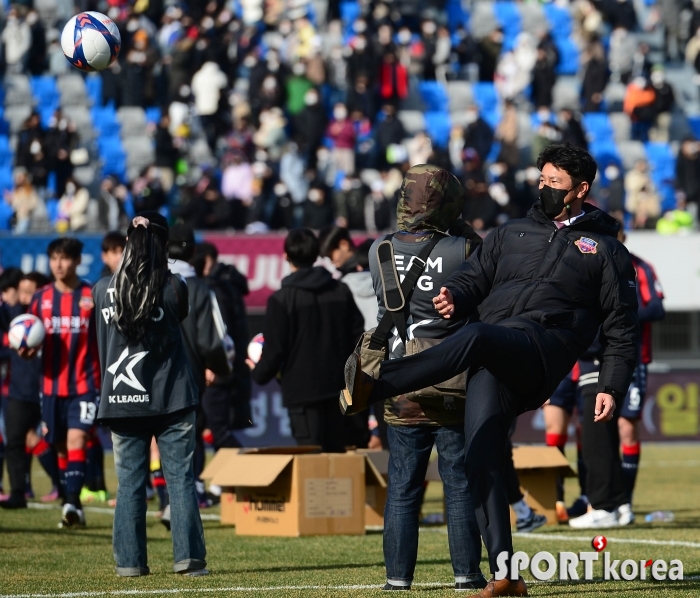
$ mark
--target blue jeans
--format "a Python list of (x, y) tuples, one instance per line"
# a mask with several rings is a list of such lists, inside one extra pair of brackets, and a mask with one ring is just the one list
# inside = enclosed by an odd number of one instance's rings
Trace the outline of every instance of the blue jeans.
[(410, 586), (413, 579), (417, 558), (419, 530), (419, 516), (423, 494), (423, 486), (433, 445), (437, 445), (439, 470), (444, 486), (448, 535), (451, 559), (456, 582), (472, 581), (480, 577), (481, 541), (473, 504), (468, 491), (464, 460), (465, 438), (462, 426), (439, 427), (435, 426), (399, 426), (387, 425), (390, 453), (388, 494), (385, 508), (383, 545), (388, 581), (394, 585)]
[(162, 466), (170, 498), (172, 539), (175, 565), (174, 572), (181, 573), (204, 568), (206, 552), (203, 530), (195, 490), (193, 467), (193, 455), (195, 444), (195, 412), (191, 411), (174, 423), (165, 427), (156, 427), (152, 430), (129, 433), (112, 431), (116, 474), (118, 479), (117, 501), (113, 530), (113, 550), (118, 574), (124, 576), (148, 575), (146, 536), (146, 484), (149, 473), (150, 450), (151, 438), (155, 436), (160, 453)]

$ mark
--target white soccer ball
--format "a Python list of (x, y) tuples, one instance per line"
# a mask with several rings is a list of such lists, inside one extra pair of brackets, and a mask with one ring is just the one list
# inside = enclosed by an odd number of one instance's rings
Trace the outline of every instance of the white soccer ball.
[(43, 324), (40, 319), (31, 314), (25, 314), (17, 317), (11, 321), (8, 333), (8, 340), (11, 348), (17, 350), (23, 348), (29, 349), (38, 347), (42, 344), (45, 337), (45, 329)]
[(254, 364), (257, 364), (260, 360), (264, 344), (264, 338), (262, 333), (255, 335), (249, 344), (247, 349), (248, 357)]
[(121, 46), (121, 39), (119, 31), (115, 23), (107, 16), (99, 12), (90, 11), (77, 14), (67, 22), (61, 34), (61, 45), (63, 52), (67, 59), (75, 68), (87, 72), (104, 70), (116, 60)]

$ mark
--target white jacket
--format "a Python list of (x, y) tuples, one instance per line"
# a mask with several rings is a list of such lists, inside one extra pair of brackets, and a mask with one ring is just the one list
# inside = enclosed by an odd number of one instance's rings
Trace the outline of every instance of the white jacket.
[(209, 116), (217, 113), (220, 96), (220, 91), (227, 86), (227, 77), (220, 69), (217, 63), (209, 61), (203, 64), (199, 71), (193, 76), (191, 89), (195, 98), (195, 107), (199, 115), (204, 116)]

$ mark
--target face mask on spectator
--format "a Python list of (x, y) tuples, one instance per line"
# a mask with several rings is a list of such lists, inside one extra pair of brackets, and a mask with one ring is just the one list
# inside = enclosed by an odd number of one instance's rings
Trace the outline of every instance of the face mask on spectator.
[(41, 144), (39, 141), (35, 140), (30, 144), (30, 154), (35, 155), (41, 152)]
[(292, 29), (291, 23), (287, 22), (283, 22), (278, 28), (278, 32), (284, 37), (288, 36), (291, 33)]
[(651, 79), (652, 83), (656, 86), (662, 86), (665, 80), (665, 76), (663, 72), (653, 72), (651, 75)]
[(506, 169), (502, 164), (494, 164), (489, 167), (489, 171), (491, 175), (497, 178), (501, 176), (505, 173)]
[(343, 178), (343, 179), (340, 184), (341, 190), (345, 191), (349, 191), (352, 187), (351, 181), (347, 178)]
[(422, 27), (422, 31), (427, 35), (432, 35), (436, 32), (437, 27), (435, 23), (431, 21), (424, 23)]
[(308, 193), (308, 198), (311, 202), (315, 203), (319, 203), (323, 201), (323, 196), (322, 192), (318, 189), (311, 189)]
[(398, 42), (404, 45), (408, 44), (411, 40), (411, 32), (408, 30), (404, 30), (402, 29), (398, 34)]
[(66, 130), (67, 128), (67, 123), (66, 119), (61, 119), (58, 123), (58, 129), (62, 131)]
[(26, 22), (30, 25), (32, 25), (36, 23), (38, 18), (36, 13), (35, 12), (31, 12), (27, 15), (26, 20)]
[(287, 192), (287, 188), (285, 184), (283, 183), (278, 183), (274, 186), (273, 190), (274, 194), (278, 196), (282, 196), (286, 194)]
[(366, 40), (363, 38), (357, 38), (355, 41), (354, 46), (356, 50), (364, 50), (366, 46)]
[(139, 24), (138, 20), (134, 19), (130, 19), (127, 23), (126, 27), (127, 31), (132, 32), (136, 32), (139, 28)]
[(607, 166), (604, 172), (605, 176), (609, 181), (613, 181), (618, 179), (620, 173), (618, 168), (615, 166)]
[(347, 109), (343, 107), (338, 107), (334, 109), (333, 114), (335, 120), (345, 120), (347, 117)]
[(201, 26), (206, 30), (208, 30), (213, 29), (215, 24), (214, 19), (208, 16), (204, 18), (203, 18), (201, 22)]
[(643, 90), (646, 86), (646, 79), (643, 77), (637, 77), (633, 80), (633, 84), (637, 87)]
[(472, 124), (477, 121), (478, 117), (478, 113), (475, 111), (471, 111), (471, 110), (466, 112), (465, 117), (465, 122), (468, 124)]
[(67, 194), (69, 195), (73, 195), (76, 191), (76, 186), (72, 183), (67, 183), (65, 189)]
[(496, 183), (491, 185), (489, 189), (489, 193), (492, 199), (497, 202), (501, 206), (506, 206), (509, 202), (510, 199), (505, 187), (502, 183)]
[(297, 76), (301, 76), (304, 75), (306, 68), (304, 64), (300, 62), (298, 62), (293, 65), (292, 70), (293, 74)]
[(266, 91), (270, 91), (274, 90), (277, 86), (277, 81), (273, 78), (266, 78), (263, 82), (262, 88), (266, 90)]
[(249, 56), (244, 59), (243, 63), (247, 68), (251, 68), (255, 66), (257, 64), (257, 60), (253, 56)]
[(538, 110), (537, 114), (540, 121), (541, 122), (548, 122), (551, 114), (549, 110), (544, 109), (542, 110)]
[(353, 26), (353, 29), (355, 33), (363, 33), (366, 31), (367, 27), (366, 23), (363, 21), (356, 21)]
[(306, 105), (309, 106), (314, 106), (318, 104), (318, 95), (315, 93), (307, 93), (305, 96), (304, 100)]

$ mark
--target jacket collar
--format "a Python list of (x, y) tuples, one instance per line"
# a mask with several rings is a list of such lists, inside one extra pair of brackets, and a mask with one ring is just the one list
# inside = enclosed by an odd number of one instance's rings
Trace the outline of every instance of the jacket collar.
[[(568, 228), (583, 231), (600, 233), (609, 236), (616, 237), (620, 227), (619, 222), (605, 212), (590, 204), (584, 202), (582, 206), (584, 214), (575, 220), (575, 222)], [(537, 201), (528, 212), (527, 217), (549, 228), (553, 228), (552, 220), (543, 212), (540, 201)]]

